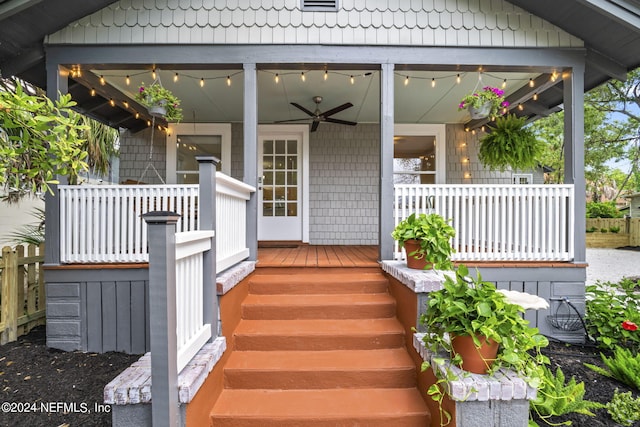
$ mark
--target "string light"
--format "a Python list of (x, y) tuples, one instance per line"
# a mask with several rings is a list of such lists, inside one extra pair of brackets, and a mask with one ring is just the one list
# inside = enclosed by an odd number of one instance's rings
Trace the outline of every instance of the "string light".
[(301, 72), (301, 79), (304, 83), (306, 81), (306, 77), (304, 72)]
[(152, 70), (152, 78), (155, 80), (157, 77), (155, 66)]
[(123, 105), (126, 106), (124, 107), (128, 109), (129, 107), (128, 101), (124, 100), (123, 103)]
[(201, 78), (200, 81), (200, 87), (204, 87), (205, 83), (205, 82), (204, 78)]
[(536, 93), (535, 92), (532, 99), (535, 101), (537, 101), (538, 97), (538, 94)]
[(101, 74), (100, 79), (100, 83), (103, 87), (106, 83), (103, 74), (102, 76)]
[(325, 70), (324, 75), (323, 77), (325, 81), (328, 79), (328, 72), (329, 71)]
[(552, 75), (551, 76), (551, 81), (554, 82), (556, 81), (558, 76), (556, 71), (553, 71)]
[(136, 111), (135, 118), (138, 119), (140, 118), (140, 114), (137, 112)]
[(147, 120), (147, 126), (151, 126), (151, 121)]
[(435, 78), (432, 78), (431, 85), (432, 89), (433, 88), (436, 86), (436, 82)]
[(173, 78), (174, 83), (175, 82), (178, 82), (179, 78), (179, 74), (176, 72)]
[(519, 111), (523, 111), (524, 109), (523, 105), (521, 103), (519, 104), (518, 105), (518, 109)]
[(352, 74), (350, 77), (350, 83), (353, 85), (355, 82), (354, 76)]
[(533, 80), (531, 77), (529, 80), (529, 85), (530, 87), (534, 87), (534, 85), (535, 85)]
[(503, 81), (502, 85), (502, 89), (506, 88), (507, 84), (507, 82), (506, 77)]
[(91, 88), (91, 89), (90, 93), (93, 98), (96, 94), (96, 92), (95, 88)]
[(128, 75), (126, 75), (125, 80), (126, 85), (129, 86), (130, 84), (130, 76)]
[(227, 81), (227, 86), (231, 86), (231, 80), (230, 76), (227, 76), (226, 83)]
[(276, 84), (280, 83), (279, 82), (279, 73), (278, 75), (276, 72), (275, 77), (274, 79)]
[(460, 84), (461, 80), (460, 74), (457, 74), (456, 79), (456, 83), (459, 84)]
[(406, 76), (404, 83), (405, 86), (408, 86), (409, 82), (409, 76)]
[(111, 99), (110, 97), (110, 101), (109, 102), (112, 107), (115, 107), (115, 102), (112, 97)]

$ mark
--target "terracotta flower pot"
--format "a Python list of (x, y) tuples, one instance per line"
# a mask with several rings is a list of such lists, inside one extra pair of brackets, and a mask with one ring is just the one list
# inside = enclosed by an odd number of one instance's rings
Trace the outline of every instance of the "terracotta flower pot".
[(496, 358), (499, 345), (498, 342), (491, 340), (487, 341), (484, 336), (478, 336), (480, 343), (480, 347), (476, 347), (472, 337), (467, 335), (461, 336), (453, 336), (451, 342), (453, 355), (460, 354), (462, 358), (462, 369), (473, 373), (486, 374)]
[(411, 239), (404, 242), (404, 245), (407, 256), (407, 265), (409, 268), (422, 270), (425, 269), (432, 269), (433, 265), (426, 261), (425, 257), (418, 258), (408, 255), (420, 248), (420, 244), (419, 241)]

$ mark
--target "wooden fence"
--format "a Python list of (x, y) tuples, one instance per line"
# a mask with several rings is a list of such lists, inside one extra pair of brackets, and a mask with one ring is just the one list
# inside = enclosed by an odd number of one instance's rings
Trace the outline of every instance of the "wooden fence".
[(25, 246), (19, 245), (15, 249), (8, 247), (2, 248), (2, 257), (0, 261), (1, 278), (0, 297), (0, 345), (16, 340), (19, 336), (27, 334), (33, 327), (45, 324), (45, 296), (42, 264), (44, 260), (44, 245), (37, 246), (29, 245), (25, 257)]
[[(640, 218), (587, 218), (586, 225), (587, 230), (591, 230), (595, 229), (595, 231), (587, 232), (586, 237), (587, 247), (613, 248), (627, 246), (640, 246)], [(617, 228), (620, 230), (616, 233), (610, 232), (612, 228)], [(606, 229), (606, 232), (601, 231)]]

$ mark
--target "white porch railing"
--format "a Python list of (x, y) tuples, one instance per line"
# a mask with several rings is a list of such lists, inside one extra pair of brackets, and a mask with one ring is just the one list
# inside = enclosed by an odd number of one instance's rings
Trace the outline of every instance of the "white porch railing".
[(193, 357), (212, 336), (211, 323), (204, 324), (203, 317), (203, 253), (211, 249), (211, 239), (214, 235), (214, 231), (204, 231), (176, 233), (176, 320), (177, 350), (177, 371), (180, 372)]
[[(159, 185), (119, 186), (115, 185), (83, 186), (60, 185), (59, 189), (60, 201), (60, 263), (131, 263), (148, 262), (148, 244), (147, 227), (140, 215), (153, 211), (171, 211), (179, 213), (181, 217), (176, 226), (176, 232), (186, 232), (198, 230), (198, 185)], [(248, 257), (249, 251), (246, 246), (246, 203), (254, 189), (248, 185), (218, 172), (216, 178), (216, 239), (217, 271), (221, 271)]]
[[(436, 213), (450, 220), (457, 233), (451, 243), (456, 252), (451, 259), (469, 261), (568, 261), (574, 258), (574, 189), (572, 185), (395, 185), (395, 224), (413, 213)], [(396, 247), (396, 259), (405, 257)]]

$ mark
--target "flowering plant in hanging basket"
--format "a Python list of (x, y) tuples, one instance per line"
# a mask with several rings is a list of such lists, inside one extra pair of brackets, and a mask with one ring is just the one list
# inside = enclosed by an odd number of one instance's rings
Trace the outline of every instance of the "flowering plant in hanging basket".
[(475, 90), (463, 97), (458, 107), (458, 110), (468, 109), (471, 115), (472, 119), (477, 119), (496, 116), (504, 114), (504, 109), (510, 105), (505, 99), (503, 90), (495, 87), (487, 86), (484, 86), (480, 92)]
[(146, 86), (143, 82), (134, 98), (148, 109), (150, 114), (154, 115), (163, 116), (168, 122), (179, 122), (183, 117), (182, 109), (180, 106), (180, 100), (170, 91), (157, 82)]

